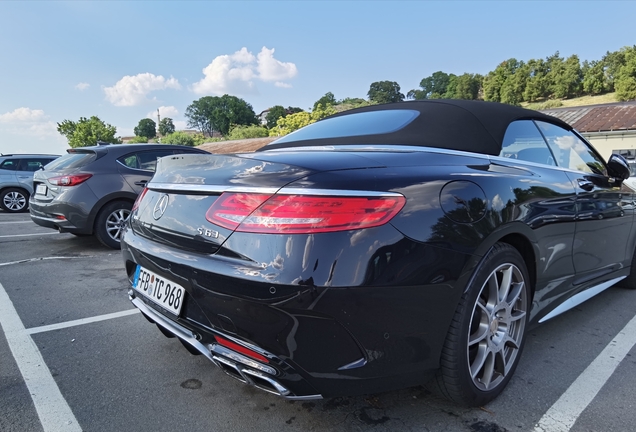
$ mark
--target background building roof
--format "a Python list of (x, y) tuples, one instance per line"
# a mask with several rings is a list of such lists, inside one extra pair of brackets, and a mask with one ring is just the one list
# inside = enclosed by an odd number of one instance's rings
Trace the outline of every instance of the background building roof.
[(572, 126), (578, 131), (583, 133), (588, 132), (621, 131), (619, 130), (636, 130), (636, 101), (619, 103), (576, 107), (561, 108), (542, 110), (543, 113), (556, 117)]

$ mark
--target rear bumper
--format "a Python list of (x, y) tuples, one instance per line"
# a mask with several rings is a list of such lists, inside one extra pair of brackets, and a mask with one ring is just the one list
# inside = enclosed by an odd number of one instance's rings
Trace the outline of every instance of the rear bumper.
[[(354, 286), (321, 286), (279, 281), (263, 281), (261, 275), (249, 268), (250, 262), (243, 259), (186, 252), (152, 242), (128, 229), (122, 241), (122, 254), (130, 282), (138, 265), (184, 287), (187, 294), (179, 317), (173, 316), (134, 291), (130, 292), (133, 303), (162, 328), (208, 358), (234, 378), (280, 396), (301, 399), (362, 394), (384, 391), (421, 384), (438, 368), (441, 349), (462, 291), (449, 280), (440, 282), (439, 270), (443, 265), (444, 274), (459, 275), (467, 256), (448, 257), (449, 252), (425, 245), (410, 247), (400, 274), (409, 275), (410, 281), (396, 279), (394, 284)], [(264, 354), (271, 361), (266, 366), (274, 369), (271, 374), (241, 358), (239, 354), (218, 346), (216, 335)], [(409, 271), (412, 262), (424, 267), (433, 266), (436, 270), (430, 273)], [(432, 281), (426, 285), (413, 282), (419, 279)]]
[[(278, 372), (275, 368), (258, 362), (224, 347), (217, 343), (206, 344), (201, 342), (202, 338), (199, 333), (194, 332), (167, 318), (147, 305), (140, 298), (136, 298), (133, 290), (129, 294), (130, 299), (146, 318), (153, 322), (163, 330), (179, 338), (182, 343), (186, 344), (210, 360), (227, 374), (245, 384), (251, 385), (267, 392), (292, 400), (301, 400), (322, 399), (321, 394), (296, 395), (277, 379)], [(225, 338), (231, 339), (231, 336), (217, 332), (217, 334)]]
[(55, 229), (64, 232), (69, 232), (81, 234), (92, 234), (92, 227), (88, 222), (88, 215), (80, 208), (69, 204), (53, 202), (47, 203), (38, 202), (32, 198), (29, 202), (29, 210), (32, 221), (38, 225), (48, 228)]

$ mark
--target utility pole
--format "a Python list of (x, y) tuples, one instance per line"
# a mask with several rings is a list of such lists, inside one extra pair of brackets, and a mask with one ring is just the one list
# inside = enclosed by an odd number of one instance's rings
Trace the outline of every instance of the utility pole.
[(159, 108), (157, 108), (157, 135), (160, 135), (159, 132), (160, 117)]

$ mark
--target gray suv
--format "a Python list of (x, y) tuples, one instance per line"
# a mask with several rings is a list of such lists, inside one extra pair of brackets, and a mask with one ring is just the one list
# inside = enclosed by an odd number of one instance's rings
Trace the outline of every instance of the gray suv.
[(33, 173), (60, 156), (56, 155), (36, 154), (7, 154), (5, 155), (0, 155), (0, 207), (6, 212), (14, 213), (27, 211), (28, 207), (28, 201), (33, 192)]
[(31, 218), (36, 224), (79, 236), (94, 235), (105, 245), (116, 249), (120, 248), (120, 236), (129, 216), (134, 202), (154, 173), (157, 159), (162, 157), (196, 153), (208, 154), (208, 152), (190, 147), (160, 144), (116, 144), (101, 143), (97, 146), (69, 149), (67, 155), (61, 157), (42, 170), (36, 172), (33, 178), (34, 193), (29, 201)]

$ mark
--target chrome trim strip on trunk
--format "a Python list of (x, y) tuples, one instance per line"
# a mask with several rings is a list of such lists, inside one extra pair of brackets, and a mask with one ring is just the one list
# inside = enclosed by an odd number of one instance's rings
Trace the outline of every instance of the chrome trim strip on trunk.
[(154, 191), (176, 191), (183, 192), (206, 193), (221, 193), (225, 192), (244, 193), (254, 193), (273, 194), (277, 192), (280, 188), (268, 187), (229, 186), (217, 185), (188, 184), (186, 183), (157, 183), (152, 181), (147, 184), (147, 188)]
[(561, 304), (538, 321), (542, 323), (556, 316), (573, 308), (596, 295), (615, 284), (627, 276), (623, 276), (608, 281), (587, 289), (576, 294)]
[(307, 195), (330, 196), (342, 196), (379, 197), (400, 197), (404, 195), (392, 192), (355, 190), (297, 188), (248, 187), (244, 186), (205, 185), (193, 184), (155, 183), (151, 182), (147, 184), (148, 189), (155, 191), (171, 191), (182, 192), (205, 193), (221, 193), (225, 192), (236, 193), (254, 193), (288, 195)]

